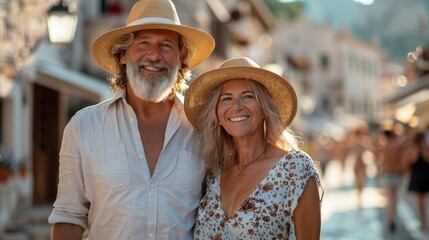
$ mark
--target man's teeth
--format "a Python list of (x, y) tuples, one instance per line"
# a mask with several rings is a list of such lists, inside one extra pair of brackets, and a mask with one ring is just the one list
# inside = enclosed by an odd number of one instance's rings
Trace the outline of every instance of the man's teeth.
[(162, 69), (158, 68), (149, 66), (147, 66), (145, 67), (144, 68), (151, 71), (159, 71)]
[(248, 119), (248, 117), (246, 116), (243, 116), (239, 117), (235, 117), (228, 119), (233, 122), (237, 122), (242, 121)]

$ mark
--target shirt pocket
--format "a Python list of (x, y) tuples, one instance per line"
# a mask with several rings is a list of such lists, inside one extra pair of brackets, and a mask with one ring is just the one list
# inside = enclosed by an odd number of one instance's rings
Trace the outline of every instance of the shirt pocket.
[(91, 172), (93, 173), (94, 177), (95, 185), (100, 188), (106, 191), (113, 191), (125, 188), (130, 185), (130, 174), (128, 162), (128, 158), (123, 144), (119, 144), (111, 146), (102, 146), (91, 152), (88, 160), (92, 163), (91, 167), (93, 168)]
[(173, 159), (171, 159), (174, 164), (168, 164), (163, 172), (163, 176), (167, 184), (175, 187), (173, 188), (179, 187), (180, 190), (186, 192), (192, 192), (196, 194), (200, 194), (203, 179), (205, 172), (204, 162), (198, 157), (198, 155), (190, 151), (181, 150), (177, 151)]

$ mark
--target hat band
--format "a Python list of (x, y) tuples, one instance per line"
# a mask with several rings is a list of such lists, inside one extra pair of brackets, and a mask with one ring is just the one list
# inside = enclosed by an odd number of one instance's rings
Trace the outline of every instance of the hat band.
[(169, 19), (164, 18), (152, 17), (150, 18), (141, 18), (133, 21), (127, 24), (127, 26), (132, 26), (144, 24), (167, 24), (180, 25), (180, 21), (176, 22)]

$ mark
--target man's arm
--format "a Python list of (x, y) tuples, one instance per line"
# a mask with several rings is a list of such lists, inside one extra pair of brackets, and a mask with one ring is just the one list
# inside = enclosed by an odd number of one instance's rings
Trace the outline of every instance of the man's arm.
[(315, 179), (312, 176), (308, 181), (305, 188), (303, 193), (299, 200), (298, 204), (294, 212), (294, 216), (296, 235), (297, 239), (301, 239), (312, 240), (320, 239), (321, 223), (321, 205), (319, 193), (317, 184)]
[(51, 240), (82, 240), (83, 236), (84, 230), (81, 226), (73, 224), (67, 223), (55, 223), (52, 228), (52, 235)]

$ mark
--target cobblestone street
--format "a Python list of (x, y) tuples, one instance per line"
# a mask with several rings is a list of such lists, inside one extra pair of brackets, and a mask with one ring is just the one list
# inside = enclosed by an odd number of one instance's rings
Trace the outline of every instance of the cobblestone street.
[(380, 240), (384, 239), (389, 240), (408, 240), (419, 239), (417, 240), (429, 239), (429, 232), (419, 232), (418, 227), (419, 223), (416, 215), (414, 211), (414, 198), (406, 190), (406, 175), (399, 197), (399, 203), (397, 211), (397, 230), (393, 233), (389, 233), (384, 210), (387, 200), (378, 186), (376, 176), (371, 176), (373, 169), (369, 166), (369, 177), (361, 197), (361, 203), (360, 208), (357, 194), (354, 188), (354, 181), (352, 172), (350, 169), (350, 164), (346, 164), (345, 171), (342, 171), (339, 162), (333, 161), (328, 167), (326, 176), (322, 181), (325, 191), (322, 207), (322, 234), (321, 239), (325, 240)]

